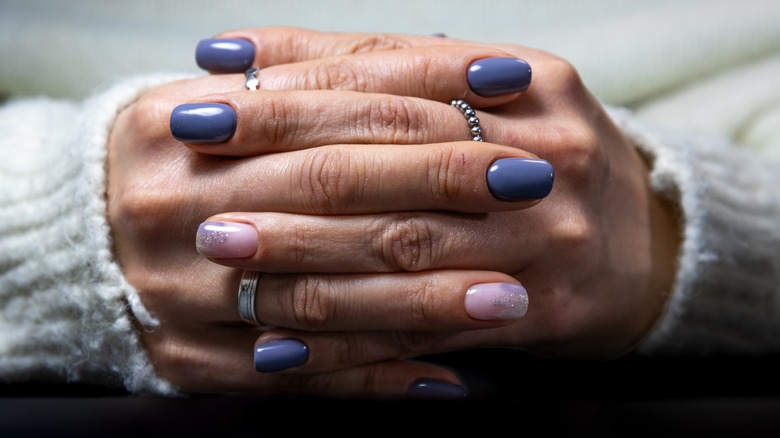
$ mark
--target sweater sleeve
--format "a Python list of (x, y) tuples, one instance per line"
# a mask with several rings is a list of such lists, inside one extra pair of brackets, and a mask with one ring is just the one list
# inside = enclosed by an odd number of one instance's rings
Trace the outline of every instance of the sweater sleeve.
[(169, 75), (129, 79), (80, 103), (38, 98), (10, 101), (0, 108), (0, 150), (4, 158), (0, 162), (0, 380), (7, 382), (79, 382), (126, 389), (132, 393), (177, 394), (177, 389), (156, 374), (137, 333), (137, 326), (154, 326), (157, 322), (144, 308), (136, 291), (124, 278), (112, 255), (110, 231), (105, 214), (106, 175), (104, 167), (108, 135), (118, 112), (144, 91), (174, 77)]
[(653, 159), (651, 182), (653, 191), (679, 204), (682, 215), (682, 239), (677, 276), (664, 313), (636, 352), (646, 355), (760, 355), (780, 353), (780, 213), (780, 164), (758, 153), (739, 148), (724, 138), (663, 129), (641, 122), (626, 110), (610, 109), (613, 118), (637, 147)]

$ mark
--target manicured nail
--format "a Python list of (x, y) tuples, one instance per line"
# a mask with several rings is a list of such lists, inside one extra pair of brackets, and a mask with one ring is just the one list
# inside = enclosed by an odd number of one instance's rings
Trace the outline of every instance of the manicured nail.
[(442, 32), (435, 32), (437, 33), (433, 33), (432, 36), (440, 38), (447, 38), (447, 34)]
[(308, 347), (303, 343), (294, 339), (283, 339), (255, 345), (254, 359), (255, 367), (258, 372), (265, 372), (267, 373), (280, 371), (304, 364), (308, 358)]
[(474, 285), (468, 289), (465, 298), (465, 311), (473, 318), (479, 320), (513, 320), (522, 318), (527, 313), (528, 303), (528, 297), (526, 289), (519, 284), (509, 283), (484, 283)]
[(411, 398), (428, 399), (449, 399), (454, 400), (461, 399), (465, 399), (467, 395), (466, 389), (462, 386), (452, 383), (428, 379), (419, 379), (412, 384), (408, 389), (407, 393)]
[(531, 82), (532, 71), (530, 66), (526, 61), (515, 58), (487, 58), (476, 61), (469, 66), (467, 73), (467, 81), (472, 91), (481, 96), (490, 97), (519, 92), (526, 90)]
[(237, 124), (236, 114), (230, 105), (215, 103), (180, 104), (173, 111), (170, 118), (170, 128), (173, 135), (177, 140), (187, 143), (202, 144), (221, 143), (230, 139), (235, 132)]
[(487, 184), (492, 195), (500, 200), (509, 201), (544, 198), (551, 192), (554, 179), (554, 172), (550, 163), (540, 159), (518, 158), (504, 158), (495, 161), (487, 171)]
[(248, 69), (254, 62), (255, 52), (255, 48), (253, 44), (246, 40), (240, 39), (221, 38), (217, 39), (205, 39), (200, 41), (196, 48), (196, 62), (199, 67), (210, 72), (217, 73), (241, 73)]
[(226, 258), (242, 258), (251, 256), (256, 252), (259, 244), (257, 233), (254, 227), (248, 224), (235, 222), (206, 221), (199, 226), (196, 236), (196, 248), (199, 253), (205, 257)]

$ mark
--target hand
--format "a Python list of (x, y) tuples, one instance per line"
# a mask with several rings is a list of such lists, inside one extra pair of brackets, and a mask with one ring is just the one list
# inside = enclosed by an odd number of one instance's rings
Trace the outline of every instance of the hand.
[[(201, 222), (218, 213), (239, 210), (269, 212), (266, 220), (294, 218), (293, 227), (319, 216), (325, 225), (338, 214), (373, 223), (380, 243), (387, 242), (387, 259), (398, 265), (383, 269), (387, 275), (359, 275), (367, 267), (361, 259), (338, 266), (345, 276), (299, 275), (297, 266), (288, 273), (265, 274), (260, 281), (263, 289), (275, 282), (307, 292), (323, 278), (332, 278), (331, 286), (342, 288), (357, 282), (356, 292), (374, 291), (419, 290), (422, 283), (431, 297), (464, 293), (473, 284), (507, 284), (519, 290), (518, 282), (506, 273), (466, 269), (401, 274), (399, 266), (415, 265), (393, 239), (409, 239), (404, 231), (426, 219), (432, 227), (444, 229), (464, 211), (478, 214), (463, 216), (477, 221), (485, 212), (508, 211), (534, 206), (550, 190), (551, 172), (543, 160), (515, 148), (469, 141), (418, 145), (398, 144), (410, 132), (406, 114), (440, 114), (444, 117), (420, 126), (419, 138), (469, 139), (467, 125), (462, 114), (447, 104), (427, 100), (350, 92), (294, 90), (254, 94), (242, 103), (243, 75), (222, 75), (176, 82), (151, 91), (121, 113), (110, 136), (108, 210), (118, 259), (129, 282), (136, 287), (145, 306), (161, 321), (159, 327), (140, 327), (141, 335), (158, 372), (185, 390), (195, 392), (251, 391), (265, 393), (303, 393), (401, 395), (421, 379), (458, 383), (457, 377), (448, 370), (417, 362), (403, 360), (392, 340), (413, 339), (413, 332), (358, 333), (323, 332), (303, 373), (258, 374), (247, 355), (262, 331), (239, 322), (236, 296), (241, 270), (214, 264), (197, 254), (192, 237)], [(197, 154), (185, 148), (171, 136), (170, 121), (177, 105), (207, 94), (236, 98), (230, 110), (238, 114), (236, 132), (216, 155)], [(546, 169), (534, 192), (522, 192), (527, 175), (518, 180), (511, 175), (492, 176), (492, 181), (515, 183), (500, 188), (485, 178), (486, 170), (498, 161)], [(278, 153), (242, 159), (225, 157), (241, 140), (264, 135), (273, 137), (262, 143), (262, 149)], [(507, 325), (507, 320), (478, 320), (463, 315), (448, 325), (458, 331)], [(365, 355), (343, 347), (367, 345), (373, 339), (385, 340)], [(311, 74), (303, 64), (289, 66), (298, 78)], [(369, 140), (389, 143), (385, 146), (344, 146)], [(326, 113), (332, 118), (324, 120), (320, 111), (325, 104), (344, 111)], [(234, 155), (254, 155), (253, 141)], [(513, 97), (483, 98), (484, 104), (505, 102)], [(314, 127), (332, 124), (337, 129), (309, 133)], [(280, 239), (287, 237), (285, 222), (277, 223)], [(324, 272), (332, 272), (334, 264), (323, 259)], [(262, 109), (286, 111), (270, 118)], [(479, 48), (480, 57), (501, 52)], [(377, 272), (379, 264), (373, 261), (367, 272)], [(434, 210), (416, 219), (415, 211)], [(349, 133), (341, 127), (364, 126)], [(339, 350), (320, 350), (329, 343)], [(327, 238), (339, 240), (333, 228)], [(370, 357), (395, 358), (375, 362)], [(280, 328), (265, 333), (282, 335)], [(284, 119), (285, 114), (298, 114), (295, 118)], [(386, 110), (373, 117), (377, 108)]]
[[(489, 46), (430, 37), (324, 34), (296, 29), (236, 31), (219, 37), (243, 38), (256, 48), (254, 63), (269, 66), (260, 72), (264, 90), (324, 85), (327, 88), (396, 94), (446, 103), (453, 96), (463, 96), (482, 111), (479, 116), (487, 139), (493, 143), (519, 147), (553, 163), (557, 179), (553, 192), (541, 205), (525, 211), (493, 212), (485, 215), (432, 215), (413, 203), (402, 221), (405, 237), (386, 238), (388, 233), (377, 232), (376, 217), (329, 218), (279, 216), (270, 213), (223, 213), (211, 219), (250, 225), (260, 243), (240, 258), (216, 258), (212, 248), (200, 249), (216, 263), (266, 272), (259, 288), (257, 311), (264, 322), (300, 332), (269, 331), (259, 339), (260, 345), (274, 339), (294, 336), (314, 352), (308, 362), (292, 371), (305, 373), (337, 361), (326, 353), (346, 342), (334, 341), (332, 331), (354, 330), (362, 343), (348, 343), (355, 354), (341, 363), (361, 363), (391, 357), (492, 345), (522, 348), (543, 355), (612, 358), (628, 353), (650, 329), (664, 305), (675, 272), (674, 260), (679, 236), (673, 210), (652, 194), (647, 183), (647, 165), (583, 85), (574, 67), (554, 55), (516, 45)], [(425, 282), (415, 276), (437, 272), (450, 278), (457, 275), (452, 269), (484, 269), (512, 274), (529, 290), (529, 313), (521, 321), (488, 330), (454, 332), (471, 318), (463, 288), (443, 295), (427, 290)], [(534, 69), (534, 85), (520, 97), (510, 93), (508, 102), (487, 101), (467, 85), (465, 72), (474, 60), (490, 56), (480, 50), (504, 50), (503, 56), (515, 56), (530, 62)], [(453, 140), (452, 123), (432, 122), (449, 119), (443, 106), (415, 113), (416, 105), (404, 110), (409, 121), (390, 138), (371, 137), (377, 143), (439, 143)], [(240, 125), (231, 141), (208, 145), (188, 144), (193, 150), (208, 154), (249, 155), (313, 146), (305, 142), (277, 147), (269, 128)], [(340, 273), (347, 267), (365, 272), (416, 271), (414, 274), (398, 274), (413, 279), (399, 293), (379, 275), (351, 277), (324, 275), (281, 278), (268, 272)], [(254, 114), (268, 96), (248, 92), (202, 98), (226, 102), (240, 114)], [(404, 335), (391, 333), (363, 335), (361, 330), (397, 330)], [(338, 133), (338, 122), (325, 117), (322, 125)], [(304, 137), (313, 126), (295, 126), (295, 133)], [(294, 75), (293, 71), (304, 65), (314, 76)], [(380, 221), (379, 231), (392, 228), (382, 224), (399, 222), (397, 218)], [(414, 248), (410, 251), (387, 252), (375, 248)], [(351, 193), (331, 199), (352, 202)], [(294, 120), (284, 112), (274, 120)], [(356, 131), (353, 126), (341, 123), (347, 133)], [(327, 140), (342, 143), (349, 139), (336, 137)], [(277, 131), (293, 122), (275, 124)]]

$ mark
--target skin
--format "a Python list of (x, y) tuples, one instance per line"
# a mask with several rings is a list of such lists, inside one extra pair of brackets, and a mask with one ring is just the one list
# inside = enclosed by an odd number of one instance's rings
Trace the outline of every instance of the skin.
[[(165, 85), (144, 95), (119, 115), (109, 143), (109, 215), (118, 260), (148, 309), (162, 321), (159, 327), (139, 330), (158, 373), (187, 391), (402, 396), (413, 381), (424, 377), (458, 384), (458, 376), (446, 369), (406, 359), (424, 354), (487, 346), (521, 348), (544, 356), (607, 359), (626, 355), (648, 332), (660, 314), (674, 278), (679, 232), (675, 210), (650, 192), (647, 160), (639, 155), (584, 86), (573, 66), (554, 55), (522, 46), (481, 44), (434, 37), (324, 33), (288, 28), (268, 28), (231, 32), (219, 36), (247, 38), (257, 47), (261, 91), (243, 91), (243, 75), (211, 75)], [(494, 160), (506, 157), (539, 157), (552, 163), (556, 176), (552, 193), (542, 200), (507, 202), (494, 199), (486, 188), (485, 171)], [(184, 102), (229, 103), (238, 113), (238, 129), (230, 141), (217, 145), (183, 145), (172, 138), (167, 124), (173, 107)], [(515, 56), (533, 66), (533, 83), (525, 93), (486, 98), (470, 92), (464, 74), (471, 61), (494, 56)], [(506, 321), (474, 320), (464, 310), (464, 296), (470, 285), (489, 282), (521, 283), (529, 292), (529, 310), (523, 319)], [(208, 259), (198, 254), (192, 241), (198, 225), (205, 220), (235, 221), (255, 226), (260, 244), (254, 255), (240, 259)], [(250, 358), (253, 344), (288, 338), (299, 339), (309, 347), (309, 360), (301, 366), (273, 374), (256, 373)], [(262, 270), (255, 307), (260, 320), (276, 327), (265, 332), (241, 323), (236, 310), (236, 289), (242, 269)], [(462, 114), (447, 103), (460, 96), (477, 109), (487, 142), (470, 142)]]

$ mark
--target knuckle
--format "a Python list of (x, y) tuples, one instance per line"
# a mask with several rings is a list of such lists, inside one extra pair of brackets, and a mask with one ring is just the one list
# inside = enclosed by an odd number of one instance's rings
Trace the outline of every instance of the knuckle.
[(471, 170), (464, 152), (458, 151), (453, 146), (443, 146), (432, 151), (432, 155), (428, 161), (428, 176), (427, 180), (433, 199), (438, 200), (442, 200), (451, 202), (459, 200), (464, 186), (464, 178), (469, 175)]
[(141, 181), (133, 181), (114, 193), (108, 204), (108, 211), (111, 222), (120, 228), (133, 234), (142, 235), (152, 235), (158, 231), (165, 220), (164, 215), (159, 212), (171, 211), (171, 205), (177, 204), (173, 194), (156, 189), (155, 187)]
[(435, 265), (440, 256), (437, 252), (438, 243), (441, 237), (428, 220), (411, 213), (397, 215), (391, 220), (385, 223), (379, 233), (379, 238), (375, 240), (379, 243), (379, 252), (381, 260), (392, 270), (411, 271), (420, 271), (429, 269)]
[(583, 123), (577, 123), (566, 127), (560, 126), (550, 129), (547, 134), (553, 137), (551, 143), (559, 146), (552, 154), (557, 155), (556, 164), (556, 172), (573, 182), (574, 186), (586, 189), (591, 186), (593, 180), (602, 180), (609, 172), (607, 156), (595, 132)]
[[(297, 140), (297, 136), (299, 123), (303, 115), (298, 111), (299, 107), (294, 104), (290, 105), (283, 99), (275, 98), (275, 95), (261, 94), (256, 102), (253, 102), (253, 106), (252, 111), (261, 116), (252, 118), (254, 126), (260, 129), (254, 129), (250, 131), (253, 137), (258, 134), (264, 138), (264, 142), (271, 145), (282, 144), (294, 144)], [(246, 139), (251, 142), (256, 142), (256, 138)]]
[(363, 181), (356, 173), (360, 173), (359, 164), (352, 161), (352, 157), (348, 149), (335, 146), (327, 149), (319, 148), (309, 151), (303, 161), (303, 183), (310, 196), (311, 208), (317, 211), (329, 214), (339, 213), (361, 198), (365, 187), (356, 181)]
[(170, 139), (170, 128), (169, 124), (170, 114), (173, 109), (169, 103), (154, 92), (150, 92), (142, 96), (135, 102), (125, 109), (125, 115), (128, 121), (127, 126), (134, 127), (143, 127), (142, 133), (145, 138), (152, 141), (145, 142), (137, 141), (132, 143), (137, 146), (142, 146), (145, 144), (151, 146), (158, 146), (155, 140)]
[(301, 275), (296, 277), (293, 288), (292, 299), (292, 307), (293, 317), (297, 324), (307, 329), (318, 330), (325, 328), (334, 319), (334, 307), (331, 305), (338, 300), (332, 300), (330, 296), (334, 291), (332, 285), (326, 276)]
[(380, 34), (369, 34), (355, 40), (347, 48), (347, 53), (352, 54), (389, 50), (393, 50), (410, 47), (409, 42), (392, 35)]
[(582, 214), (574, 214), (559, 222), (554, 225), (551, 232), (554, 237), (555, 246), (560, 249), (561, 253), (566, 254), (568, 259), (578, 260), (580, 264), (588, 260), (597, 260), (601, 259), (601, 253), (605, 243), (599, 237), (598, 228), (595, 222)]
[(352, 62), (344, 58), (336, 58), (338, 59), (320, 62), (310, 71), (307, 78), (311, 88), (323, 90), (341, 90), (358, 91), (362, 92), (368, 89), (366, 78), (371, 76), (359, 71), (353, 60)]
[(431, 323), (434, 322), (437, 306), (437, 299), (436, 286), (435, 281), (425, 281), (418, 282), (418, 288), (410, 293), (409, 298), (409, 313), (413, 327), (430, 328)]
[(565, 93), (585, 90), (585, 86), (577, 69), (570, 61), (558, 56), (551, 55), (546, 61), (544, 65), (545, 70), (555, 83), (557, 88), (561, 89)]
[(367, 137), (372, 138), (376, 141), (388, 142), (396, 144), (413, 143), (427, 143), (423, 127), (427, 125), (427, 113), (415, 110), (409, 99), (405, 97), (388, 96), (380, 99), (372, 99), (369, 103), (368, 116), (359, 120), (358, 130), (362, 131)]

